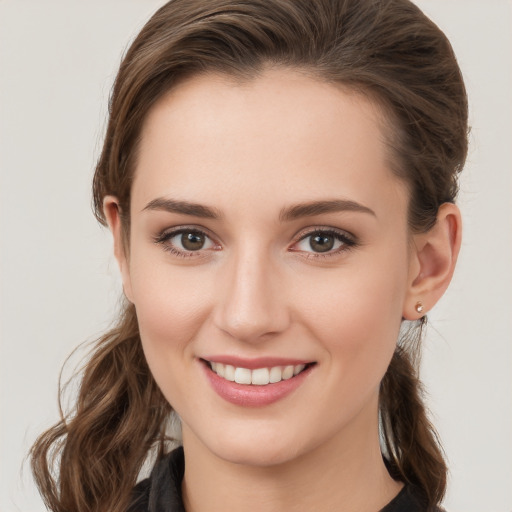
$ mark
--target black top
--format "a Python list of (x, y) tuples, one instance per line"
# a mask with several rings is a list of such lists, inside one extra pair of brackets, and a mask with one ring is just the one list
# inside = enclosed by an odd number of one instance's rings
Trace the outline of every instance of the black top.
[[(128, 512), (185, 512), (181, 492), (181, 484), (184, 474), (185, 465), (183, 448), (179, 447), (157, 462), (149, 478), (138, 483), (133, 492), (133, 499)], [(420, 497), (420, 493), (411, 486), (404, 486), (400, 493), (379, 512), (425, 512), (427, 508)]]

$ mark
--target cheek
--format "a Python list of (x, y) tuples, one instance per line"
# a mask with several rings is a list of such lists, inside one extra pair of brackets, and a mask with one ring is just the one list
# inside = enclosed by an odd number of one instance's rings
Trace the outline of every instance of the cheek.
[[(156, 258), (141, 251), (132, 253), (131, 266), (131, 282), (134, 302), (136, 309), (142, 343), (150, 367), (158, 382), (160, 374), (168, 374), (167, 379), (172, 374), (179, 374), (181, 369), (177, 361), (193, 360), (194, 340), (209, 314), (211, 291), (210, 282), (201, 270), (170, 265), (165, 256)], [(177, 367), (173, 372), (169, 372), (169, 368)]]
[(209, 298), (208, 282), (200, 276), (175, 268), (165, 263), (149, 265), (143, 263), (138, 265), (134, 258), (132, 278), (133, 292), (143, 350), (149, 367), (156, 382), (165, 397), (180, 416), (187, 417), (187, 411), (201, 408), (200, 398), (202, 394), (197, 390), (198, 383), (189, 378), (196, 363), (194, 356), (194, 342), (208, 315), (209, 307)]
[[(366, 261), (356, 267), (341, 267), (321, 281), (316, 280), (316, 286), (308, 286), (307, 301), (298, 307), (307, 312), (306, 325), (330, 355), (331, 363), (337, 367), (341, 375), (351, 380), (360, 380), (373, 375), (374, 383), (378, 383), (385, 372), (396, 346), (400, 328), (407, 280), (407, 257), (397, 260), (395, 252), (395, 258), (384, 258), (382, 254), (380, 263)], [(296, 296), (302, 296), (297, 291)]]

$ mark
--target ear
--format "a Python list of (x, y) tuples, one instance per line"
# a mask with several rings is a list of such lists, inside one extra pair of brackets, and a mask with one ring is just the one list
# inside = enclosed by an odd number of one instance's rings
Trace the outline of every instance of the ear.
[(461, 243), (462, 222), (460, 212), (457, 206), (451, 203), (445, 203), (439, 208), (436, 223), (428, 232), (414, 235), (413, 244), (409, 267), (409, 284), (406, 299), (404, 303), (403, 318), (410, 320), (415, 320), (423, 316), (434, 306), (444, 293), (450, 283), (455, 267)]
[(105, 196), (103, 203), (103, 211), (109, 227), (112, 233), (114, 242), (114, 254), (119, 266), (122, 279), (124, 293), (128, 300), (133, 303), (130, 274), (129, 261), (127, 252), (126, 241), (123, 232), (123, 227), (121, 221), (121, 212), (118, 199), (113, 196)]

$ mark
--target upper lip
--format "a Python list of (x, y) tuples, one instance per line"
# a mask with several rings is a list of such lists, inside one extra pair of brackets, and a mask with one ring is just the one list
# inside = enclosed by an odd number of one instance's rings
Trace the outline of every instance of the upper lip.
[(230, 355), (214, 355), (210, 356), (204, 356), (203, 359), (209, 362), (221, 363), (227, 365), (231, 365), (235, 367), (250, 369), (267, 368), (279, 366), (288, 366), (313, 363), (314, 361), (295, 358), (269, 357), (246, 358)]

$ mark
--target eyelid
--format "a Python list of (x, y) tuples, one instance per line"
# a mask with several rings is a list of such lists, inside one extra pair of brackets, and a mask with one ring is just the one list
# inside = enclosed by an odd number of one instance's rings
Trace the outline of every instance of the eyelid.
[(192, 231), (201, 233), (213, 240), (217, 240), (219, 238), (212, 233), (209, 229), (201, 225), (191, 224), (184, 224), (180, 225), (170, 226), (163, 229), (159, 230), (157, 234), (152, 237), (156, 240), (160, 238), (166, 237), (172, 234), (177, 234), (181, 232)]
[[(359, 242), (356, 236), (346, 230), (341, 229), (328, 226), (312, 226), (301, 230), (295, 237), (295, 240), (289, 250), (299, 253), (305, 253), (307, 258), (325, 258), (339, 255), (358, 246)], [(308, 237), (318, 233), (335, 236), (339, 240), (342, 242), (342, 246), (335, 250), (329, 251), (324, 253), (311, 251), (305, 251), (292, 248)]]
[[(197, 257), (204, 256), (206, 252), (213, 250), (220, 250), (220, 244), (215, 236), (212, 235), (209, 230), (201, 226), (193, 225), (181, 225), (177, 226), (169, 227), (162, 230), (152, 237), (154, 243), (163, 245), (164, 250), (181, 257)], [(189, 251), (185, 249), (181, 249), (171, 245), (165, 245), (174, 237), (186, 232), (193, 232), (202, 234), (211, 241), (214, 247), (205, 249), (200, 249), (196, 251)]]
[(358, 240), (356, 236), (347, 230), (330, 226), (323, 226), (319, 225), (317, 226), (312, 226), (305, 228), (301, 229), (294, 237), (296, 243), (313, 234), (318, 233), (332, 234), (339, 235), (355, 243), (358, 243)]
[[(323, 225), (325, 226), (311, 226), (300, 230), (294, 237), (294, 241), (288, 249), (293, 252), (302, 253), (306, 253), (308, 258), (323, 258), (339, 255), (359, 245), (359, 242), (356, 236), (346, 230)], [(184, 257), (205, 257), (207, 252), (214, 250), (220, 250), (222, 247), (222, 243), (218, 241), (218, 237), (211, 234), (210, 230), (202, 226), (194, 225), (180, 225), (169, 227), (162, 230), (153, 237), (153, 242), (157, 244), (161, 244), (165, 250), (177, 256)], [(294, 249), (294, 246), (308, 237), (318, 233), (335, 236), (342, 243), (342, 247), (324, 253), (312, 251), (305, 251), (301, 249)], [(172, 238), (184, 232), (196, 232), (202, 234), (211, 241), (214, 247), (192, 251), (178, 248), (170, 244), (165, 244)]]

